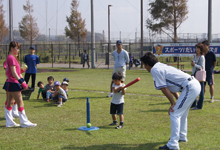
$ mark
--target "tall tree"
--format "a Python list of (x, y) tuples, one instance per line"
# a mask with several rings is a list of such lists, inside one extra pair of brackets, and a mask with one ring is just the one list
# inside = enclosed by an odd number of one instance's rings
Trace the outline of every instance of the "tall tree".
[(30, 4), (30, 0), (27, 0), (26, 5), (23, 5), (23, 8), (24, 10), (27, 14), (23, 17), (21, 22), (19, 22), (19, 27), (20, 35), (26, 40), (30, 41), (31, 46), (32, 45), (34, 40), (39, 36), (39, 29), (36, 22), (37, 19), (32, 15), (34, 11), (33, 9), (33, 5)]
[(177, 42), (177, 30), (180, 26), (188, 17), (187, 18), (188, 11), (187, 4), (188, 0), (154, 0), (149, 3), (150, 9), (149, 7), (149, 11), (151, 15), (151, 19), (147, 19), (147, 28), (148, 28), (153, 31), (152, 32), (161, 34), (161, 32), (162, 32), (168, 35), (173, 41), (173, 42)]
[(65, 33), (66, 37), (68, 37), (74, 41), (78, 43), (79, 47), (79, 55), (80, 53), (80, 43), (83, 42), (87, 35), (87, 31), (85, 27), (85, 19), (82, 19), (81, 14), (77, 9), (79, 4), (77, 1), (78, 0), (72, 0), (71, 7), (71, 14), (68, 18), (68, 16), (66, 16), (66, 20), (68, 24), (68, 28), (66, 25), (65, 29)]
[(0, 0), (0, 42), (3, 42), (4, 38), (8, 35), (8, 29), (5, 22), (4, 17), (5, 10), (4, 12), (3, 7), (2, 0)]

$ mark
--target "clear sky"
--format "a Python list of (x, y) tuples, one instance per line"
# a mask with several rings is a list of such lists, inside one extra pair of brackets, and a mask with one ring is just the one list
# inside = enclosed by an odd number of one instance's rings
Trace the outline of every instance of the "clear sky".
[[(135, 35), (135, 31), (140, 32), (140, 0), (94, 0), (94, 26), (95, 32), (102, 33), (103, 29), (105, 31), (105, 35), (107, 36), (108, 22), (108, 5), (114, 5), (110, 8), (111, 14), (111, 36), (119, 36), (119, 32), (121, 31), (124, 38)], [(64, 29), (66, 25), (67, 27), (66, 16), (70, 16), (70, 4), (72, 0), (30, 0), (31, 4), (33, 4), (34, 11), (34, 15), (37, 19), (39, 30), (42, 34), (46, 34), (46, 3), (47, 5), (47, 28), (50, 28), (51, 35), (56, 35), (56, 30), (58, 34), (64, 34)], [(177, 33), (207, 33), (208, 19), (208, 0), (188, 0), (188, 8), (189, 12), (188, 14), (188, 18), (182, 25), (179, 29)], [(26, 0), (13, 0), (13, 25), (14, 29), (18, 29), (18, 22), (20, 22), (25, 13), (22, 6), (26, 4)], [(88, 31), (91, 31), (91, 11), (90, 0), (79, 0), (79, 5), (78, 9), (82, 16), (86, 22), (86, 27)], [(212, 33), (216, 34), (220, 33), (220, 0), (212, 0), (212, 14), (213, 26)], [(144, 0), (143, 10), (144, 8), (144, 21), (149, 17), (148, 8), (148, 4), (150, 0)], [(8, 25), (8, 5), (9, 7), (8, 0), (3, 0), (4, 10), (6, 11), (5, 16), (6, 22)], [(144, 25), (144, 32), (148, 31)], [(49, 34), (49, 30), (47, 30), (47, 34)]]

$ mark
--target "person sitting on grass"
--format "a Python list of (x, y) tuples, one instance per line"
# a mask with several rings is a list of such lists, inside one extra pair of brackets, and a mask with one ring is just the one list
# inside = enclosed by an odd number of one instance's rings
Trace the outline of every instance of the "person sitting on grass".
[(37, 97), (37, 101), (39, 98), (40, 92), (44, 101), (45, 99), (46, 101), (46, 92), (44, 87), (44, 83), (40, 81), (37, 83), (37, 85), (39, 88)]
[(135, 65), (135, 67), (138, 67), (140, 65), (140, 61), (138, 59), (134, 59), (133, 62)]
[(67, 95), (65, 91), (61, 88), (61, 85), (59, 81), (55, 81), (54, 84), (55, 89), (55, 93), (53, 94), (53, 98), (54, 102), (58, 100), (59, 104), (57, 107), (60, 107), (64, 104), (66, 103), (63, 103), (67, 101)]
[(68, 82), (64, 81), (63, 80), (61, 87), (66, 93), (68, 98), (68, 93), (67, 95), (68, 89)]
[[(122, 80), (122, 74), (117, 72), (115, 72), (112, 77), (113, 83), (112, 88), (113, 92), (113, 96), (111, 101), (110, 112), (111, 116), (112, 114), (113, 123), (109, 124), (110, 126), (114, 125), (118, 125), (116, 128), (116, 129), (120, 129), (123, 128), (124, 120), (123, 111), (124, 99), (125, 91), (125, 87), (124, 89), (125, 84), (121, 82)], [(116, 111), (119, 116), (120, 120), (120, 126), (117, 122)]]
[(56, 93), (55, 92), (54, 85), (53, 86), (54, 78), (51, 76), (50, 76), (47, 78), (48, 82), (48, 83), (45, 87), (46, 95), (46, 99), (48, 103), (49, 101), (49, 99), (52, 98), (52, 94)]

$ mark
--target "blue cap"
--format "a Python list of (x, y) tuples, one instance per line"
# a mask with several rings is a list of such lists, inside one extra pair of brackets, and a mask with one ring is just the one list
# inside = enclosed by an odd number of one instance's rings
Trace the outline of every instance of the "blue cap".
[(64, 78), (63, 81), (69, 82), (69, 79), (68, 78)]
[(33, 46), (32, 46), (28, 49), (34, 49), (35, 51), (35, 47)]
[(117, 46), (118, 44), (122, 45), (122, 44), (121, 40), (117, 40), (116, 42)]
[(54, 86), (59, 85), (61, 85), (59, 81), (55, 81), (54, 84)]

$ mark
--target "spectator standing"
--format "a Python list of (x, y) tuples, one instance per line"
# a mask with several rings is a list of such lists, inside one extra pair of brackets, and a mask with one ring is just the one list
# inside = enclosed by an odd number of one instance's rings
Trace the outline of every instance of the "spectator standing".
[(28, 83), (31, 75), (32, 81), (31, 87), (34, 91), (35, 87), (35, 83), (37, 70), (37, 64), (39, 64), (40, 63), (39, 58), (38, 56), (33, 53), (35, 53), (35, 49), (34, 46), (31, 46), (29, 50), (30, 52), (30, 54), (26, 55), (24, 61), (24, 62), (28, 67), (28, 68), (25, 73), (25, 80), (28, 85)]
[[(195, 45), (196, 56), (194, 58), (191, 63), (192, 69), (192, 75), (195, 76), (195, 74), (198, 70), (202, 69), (205, 70), (205, 62), (204, 51), (204, 47), (202, 43), (199, 43)], [(201, 87), (201, 91), (199, 97), (198, 104), (196, 99), (192, 105), (192, 107), (195, 107), (191, 109), (193, 110), (202, 109), (203, 105), (204, 97), (204, 82), (200, 82)], [(197, 102), (197, 106), (196, 104)]]
[[(122, 81), (121, 81), (123, 84), (126, 76), (126, 65), (128, 65), (129, 61), (129, 56), (127, 51), (123, 49), (122, 48), (122, 42), (119, 40), (117, 40), (116, 43), (117, 48), (112, 54), (115, 64), (114, 65), (114, 69), (112, 75), (116, 72), (121, 73), (122, 75)], [(110, 88), (110, 93), (106, 96), (108, 97), (112, 97), (113, 95), (112, 87), (113, 81), (111, 81)]]
[(85, 65), (85, 62), (87, 62), (88, 69), (89, 67), (90, 69), (89, 60), (89, 56), (86, 49), (85, 51), (84, 49), (83, 58), (83, 69)]
[(214, 102), (214, 69), (216, 65), (217, 61), (216, 59), (216, 55), (211, 51), (210, 52), (209, 47), (210, 43), (206, 40), (202, 42), (203, 46), (204, 46), (205, 56), (205, 62), (206, 78), (206, 82), (204, 84), (204, 94), (206, 91), (206, 83), (207, 81), (210, 89), (210, 94), (211, 96), (210, 101), (211, 103)]

